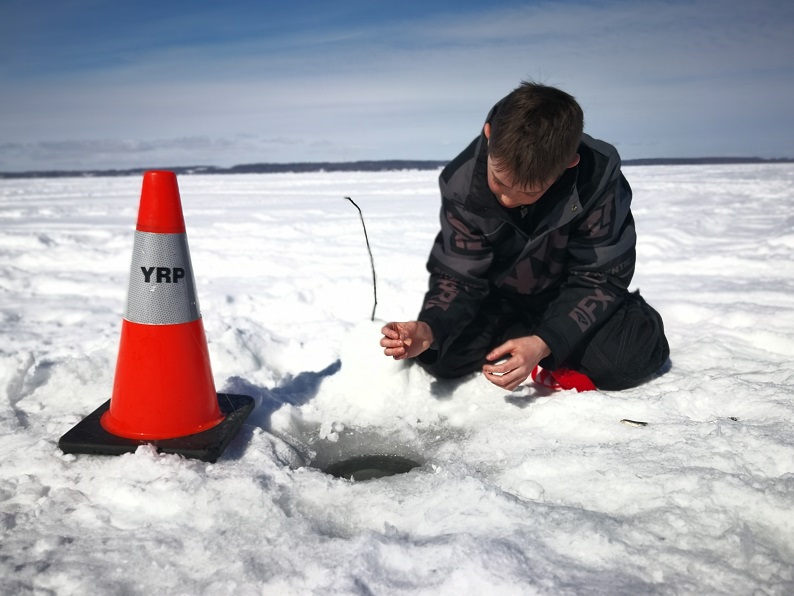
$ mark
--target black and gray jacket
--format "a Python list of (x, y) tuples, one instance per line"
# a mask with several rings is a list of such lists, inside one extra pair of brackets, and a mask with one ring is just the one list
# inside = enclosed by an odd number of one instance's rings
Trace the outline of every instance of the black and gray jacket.
[(584, 134), (579, 147), (580, 163), (563, 174), (534, 205), (510, 209), (501, 206), (487, 185), (487, 143), (483, 133), (442, 170), (439, 181), (442, 198), (441, 229), (432, 248), (427, 267), (430, 274), (429, 288), (418, 319), (430, 325), (441, 357), (461, 331), (474, 318), (483, 299), (494, 294), (515, 304), (538, 322), (535, 333), (547, 343), (553, 355), (543, 363), (555, 369), (621, 304), (634, 271), (636, 234), (630, 208), (632, 190), (620, 171), (620, 159), (615, 147)]

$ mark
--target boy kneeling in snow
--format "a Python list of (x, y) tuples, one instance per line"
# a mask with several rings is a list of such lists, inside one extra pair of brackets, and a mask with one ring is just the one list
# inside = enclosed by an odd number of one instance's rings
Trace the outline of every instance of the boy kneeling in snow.
[(523, 83), (491, 109), (481, 134), (442, 170), (439, 181), (442, 198), (441, 227), (428, 260), (429, 289), (417, 321), (388, 323), (382, 330), (384, 353), (397, 359), (412, 358), (437, 378), (456, 378), (481, 369), (490, 382), (512, 391), (540, 365), (558, 379), (577, 371), (601, 389), (616, 390), (634, 386), (652, 377), (668, 359), (669, 349), (660, 315), (637, 293), (627, 291), (635, 266), (635, 230), (630, 208), (632, 192), (620, 169), (620, 158), (614, 147), (583, 133), (583, 112), (574, 98), (561, 90), (532, 83)]

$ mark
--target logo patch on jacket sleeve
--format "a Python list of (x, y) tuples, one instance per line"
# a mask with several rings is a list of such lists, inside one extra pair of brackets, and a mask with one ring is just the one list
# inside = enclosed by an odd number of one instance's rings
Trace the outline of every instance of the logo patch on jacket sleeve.
[(610, 296), (599, 289), (596, 289), (593, 295), (587, 296), (583, 298), (578, 302), (576, 307), (569, 313), (569, 317), (573, 319), (577, 324), (583, 333), (596, 321), (597, 315), (596, 315), (598, 307), (601, 306), (602, 312), (606, 311), (607, 305), (615, 300), (614, 296)]

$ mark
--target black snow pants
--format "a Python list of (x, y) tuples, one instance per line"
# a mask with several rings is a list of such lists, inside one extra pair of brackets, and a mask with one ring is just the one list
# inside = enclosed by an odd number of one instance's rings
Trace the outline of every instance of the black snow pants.
[[(638, 293), (627, 293), (619, 308), (606, 321), (578, 346), (566, 361), (555, 366), (552, 358), (547, 358), (539, 364), (545, 368), (570, 368), (587, 375), (600, 390), (619, 390), (639, 385), (656, 375), (669, 358), (669, 349), (661, 317)], [(441, 359), (435, 350), (429, 350), (417, 357), (417, 362), (432, 375), (441, 378), (457, 378), (480, 370), (486, 362), (485, 356), (492, 349), (511, 339), (533, 334), (532, 319), (505, 301), (488, 298), (475, 318), (454, 341)]]

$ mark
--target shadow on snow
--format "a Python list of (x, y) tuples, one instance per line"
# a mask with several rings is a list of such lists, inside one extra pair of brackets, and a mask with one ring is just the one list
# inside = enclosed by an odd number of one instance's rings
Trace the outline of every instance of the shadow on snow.
[(245, 423), (258, 426), (266, 430), (270, 430), (270, 418), (271, 414), (286, 404), (300, 406), (310, 401), (316, 394), (323, 379), (338, 372), (342, 362), (338, 360), (319, 372), (309, 371), (300, 373), (293, 377), (287, 377), (280, 386), (270, 389), (258, 386), (238, 376), (230, 377), (225, 384), (224, 392), (228, 393), (248, 395), (255, 399), (256, 407)]

